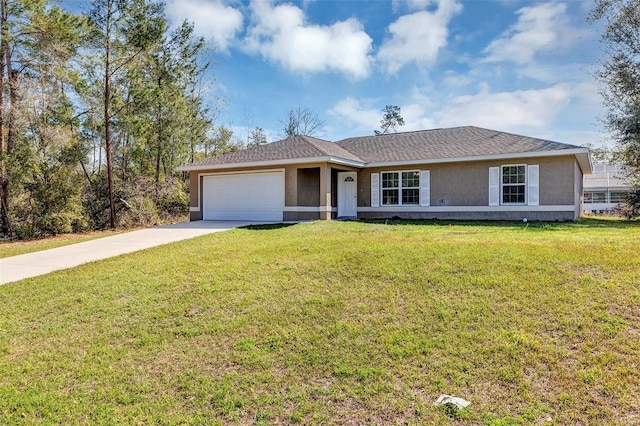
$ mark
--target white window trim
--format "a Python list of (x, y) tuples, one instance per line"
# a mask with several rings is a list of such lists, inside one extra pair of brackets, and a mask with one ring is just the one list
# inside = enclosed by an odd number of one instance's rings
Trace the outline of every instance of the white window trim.
[[(528, 165), (520, 163), (521, 164), (508, 164), (500, 165), (500, 172), (499, 176), (500, 180), (500, 190), (499, 188), (500, 205), (511, 206), (519, 206), (528, 205), (528, 172), (527, 174)], [(524, 174), (524, 182), (516, 184), (508, 184), (505, 186), (513, 186), (520, 185), (524, 186), (524, 193), (525, 197), (524, 202), (510, 203), (504, 202), (504, 195), (503, 188), (505, 185), (503, 182), (503, 169), (506, 167), (518, 167), (522, 165), (525, 169)]]
[[(379, 206), (384, 207), (411, 207), (420, 206), (422, 199), (421, 190), (422, 192), (422, 171), (417, 169), (413, 169), (411, 170), (387, 170), (379, 172), (380, 173), (379, 184), (380, 201)], [(416, 173), (416, 171), (419, 175), (418, 187), (410, 187), (404, 188), (402, 185), (402, 173)], [(418, 190), (418, 203), (406, 204), (402, 203), (402, 189), (414, 189)], [(398, 174), (398, 182), (399, 184), (397, 188), (383, 188), (383, 173), (394, 173)], [(398, 190), (398, 204), (384, 204), (384, 200), (383, 191), (386, 190)]]

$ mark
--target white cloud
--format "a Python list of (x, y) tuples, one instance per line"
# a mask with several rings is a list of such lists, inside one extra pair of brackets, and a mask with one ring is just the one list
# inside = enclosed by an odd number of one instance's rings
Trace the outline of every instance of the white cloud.
[[(373, 100), (359, 100), (349, 97), (340, 101), (328, 112), (343, 122), (355, 124), (359, 131), (368, 131), (372, 133), (374, 129), (379, 129), (382, 116), (382, 109), (372, 108)], [(401, 106), (401, 115), (405, 122), (405, 126), (399, 127), (399, 131), (408, 131), (426, 129), (434, 127), (433, 121), (426, 116), (425, 106), (419, 104), (414, 103)]]
[(429, 66), (436, 61), (439, 51), (447, 45), (448, 30), (447, 26), (451, 18), (462, 10), (462, 6), (455, 0), (439, 0), (437, 9), (432, 12), (425, 10), (402, 16), (388, 26), (388, 30), (391, 35), (382, 45), (378, 53), (377, 57), (386, 69), (387, 74), (395, 74), (406, 64), (413, 62), (420, 66)]
[(406, 124), (398, 130), (402, 131), (409, 131), (431, 129), (437, 127), (436, 123), (429, 117), (424, 105), (412, 103), (414, 104), (410, 104), (401, 106), (401, 114)]
[(435, 2), (435, 0), (392, 0), (392, 11), (396, 12), (404, 8), (408, 9), (410, 11), (424, 10), (429, 6)]
[(521, 8), (517, 12), (519, 17), (517, 22), (508, 29), (498, 38), (492, 41), (483, 51), (488, 55), (484, 61), (491, 62), (511, 61), (520, 64), (529, 64), (538, 52), (553, 50), (572, 44), (583, 32), (571, 26), (566, 15), (567, 9), (566, 4), (554, 3), (543, 3), (539, 5)]
[(330, 110), (328, 112), (339, 119), (339, 120), (354, 123), (362, 128), (369, 128), (373, 129), (378, 128), (382, 114), (380, 110), (371, 108), (371, 102), (364, 100), (362, 101), (349, 97), (340, 101)]
[[(479, 92), (472, 95), (456, 96), (448, 98), (438, 105), (428, 99), (424, 99), (421, 94), (413, 95), (412, 102), (400, 106), (405, 125), (399, 130), (407, 131), (470, 125), (527, 134), (533, 131), (546, 131), (571, 102), (582, 97), (585, 87), (561, 84), (538, 90), (525, 90), (491, 93), (486, 84), (481, 86)], [(353, 123), (358, 130), (378, 128), (382, 114), (380, 110), (371, 107), (372, 100), (360, 100), (349, 97), (339, 102), (328, 112), (344, 123)]]
[(194, 23), (194, 30), (196, 35), (203, 37), (208, 40), (212, 39), (220, 50), (226, 51), (238, 32), (242, 30), (243, 26), (243, 17), (240, 11), (217, 0), (168, 0), (166, 6), (166, 10), (170, 20), (174, 26), (178, 25), (185, 19)]
[(265, 58), (275, 62), (292, 71), (309, 72), (337, 71), (355, 79), (363, 78), (369, 76), (371, 59), (369, 55), (373, 39), (364, 31), (360, 22), (353, 18), (326, 26), (307, 24), (304, 13), (301, 9), (290, 4), (283, 4), (275, 6), (270, 2), (257, 0), (251, 3), (253, 22), (246, 33), (245, 48), (249, 53), (260, 54)]
[(571, 101), (572, 91), (568, 85), (560, 84), (548, 88), (537, 90), (520, 90), (509, 92), (491, 93), (485, 86), (475, 95), (458, 96), (448, 100), (445, 105), (436, 115), (438, 123), (443, 126), (475, 125), (495, 129), (517, 131), (524, 128), (543, 128), (551, 124), (556, 117)]
[(454, 88), (459, 89), (469, 85), (474, 81), (469, 75), (464, 74), (451, 70), (446, 70), (442, 78), (442, 85), (449, 88)]

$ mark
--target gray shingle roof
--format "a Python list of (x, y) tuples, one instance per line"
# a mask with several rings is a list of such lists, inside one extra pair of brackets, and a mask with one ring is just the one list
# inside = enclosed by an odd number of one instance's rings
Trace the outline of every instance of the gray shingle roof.
[(296, 136), (271, 143), (248, 149), (225, 154), (205, 160), (193, 163), (188, 166), (199, 166), (255, 162), (264, 161), (287, 160), (322, 157), (337, 157), (348, 160), (362, 162), (362, 160), (353, 154), (347, 151), (335, 143), (307, 136)]
[(367, 136), (344, 139), (335, 143), (307, 136), (296, 136), (253, 148), (226, 154), (190, 164), (183, 167), (198, 167), (284, 160), (296, 160), (325, 157), (331, 157), (363, 163), (379, 163), (476, 157), (512, 154), (557, 151), (582, 148), (577, 146), (471, 126), (407, 132), (375, 136)]
[(550, 151), (581, 148), (577, 146), (471, 126), (429, 130), (373, 136), (358, 137), (345, 139), (337, 142), (338, 145), (356, 155), (367, 163), (455, 158), (546, 151)]

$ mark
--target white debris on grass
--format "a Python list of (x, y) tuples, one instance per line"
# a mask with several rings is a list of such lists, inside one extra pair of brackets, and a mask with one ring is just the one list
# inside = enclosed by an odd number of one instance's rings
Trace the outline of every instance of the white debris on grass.
[(462, 398), (444, 394), (441, 394), (438, 398), (434, 403), (434, 405), (439, 405), (446, 404), (450, 403), (461, 409), (468, 407), (472, 403)]

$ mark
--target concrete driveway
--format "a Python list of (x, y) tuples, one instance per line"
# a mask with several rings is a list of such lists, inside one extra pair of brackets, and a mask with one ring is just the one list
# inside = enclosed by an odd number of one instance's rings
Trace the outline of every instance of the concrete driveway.
[(255, 222), (227, 221), (197, 221), (156, 227), (124, 233), (52, 249), (31, 253), (0, 259), (0, 285), (49, 273), (55, 271), (74, 267), (85, 263), (112, 257), (207, 234), (229, 230), (237, 227), (255, 224)]

